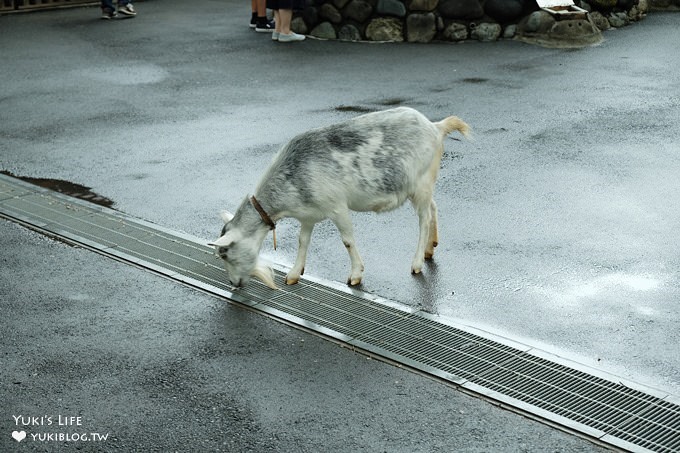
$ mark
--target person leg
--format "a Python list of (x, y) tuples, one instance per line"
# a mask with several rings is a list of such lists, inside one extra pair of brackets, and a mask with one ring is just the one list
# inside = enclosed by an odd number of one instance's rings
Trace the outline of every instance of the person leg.
[(258, 10), (258, 6), (259, 0), (251, 0), (251, 18), (249, 26), (251, 29), (255, 29), (257, 24)]
[(279, 10), (275, 9), (273, 10), (274, 20), (274, 29), (272, 35), (272, 40), (277, 42), (280, 35), (279, 28), (280, 21), (279, 14)]
[[(297, 34), (291, 31), (290, 29), (292, 18), (293, 13), (292, 9), (279, 9), (279, 18), (277, 21), (276, 26), (280, 31), (278, 37), (278, 42), (288, 42), (301, 41), (305, 39), (304, 35)], [(281, 22), (280, 26), (278, 21)]]
[(255, 7), (257, 16), (256, 17), (256, 22), (255, 31), (260, 32), (268, 32), (270, 33), (275, 31), (275, 24), (267, 18), (266, 12), (267, 8), (266, 0), (254, 0), (256, 3)]
[(253, 0), (254, 5), (254, 10), (257, 14), (258, 17), (265, 17), (266, 19), (266, 0)]
[(290, 26), (292, 19), (292, 9), (280, 9), (279, 12), (279, 20), (281, 23), (280, 27), (277, 20), (277, 30), (281, 33), (286, 34), (290, 34)]
[(113, 0), (101, 0), (100, 3), (101, 8), (103, 12), (115, 12), (115, 7), (113, 3)]
[(281, 31), (280, 27), (281, 21), (281, 19), (278, 8), (273, 11), (274, 13), (275, 31), (276, 33), (280, 33)]

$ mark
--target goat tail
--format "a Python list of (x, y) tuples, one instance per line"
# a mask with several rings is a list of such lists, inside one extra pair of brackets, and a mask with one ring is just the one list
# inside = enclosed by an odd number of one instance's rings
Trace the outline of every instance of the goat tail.
[(464, 137), (469, 138), (471, 130), (470, 126), (463, 121), (459, 118), (455, 116), (450, 116), (440, 121), (433, 124), (441, 131), (443, 136), (448, 136), (451, 132), (456, 131), (460, 132)]

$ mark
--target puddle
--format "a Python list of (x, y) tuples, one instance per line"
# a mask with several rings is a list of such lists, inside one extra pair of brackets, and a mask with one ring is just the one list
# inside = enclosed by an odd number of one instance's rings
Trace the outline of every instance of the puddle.
[[(363, 106), (355, 105), (341, 105), (335, 108), (335, 110), (340, 112), (363, 113), (368, 113), (373, 112), (379, 110), (379, 108), (375, 108)], [(376, 105), (384, 107), (394, 107), (399, 106), (405, 104), (409, 100), (402, 98), (395, 97), (391, 98), (387, 98), (374, 102), (369, 102), (369, 104)]]
[(335, 110), (341, 112), (363, 113), (367, 113), (375, 111), (375, 109), (367, 108), (369, 107), (355, 106), (351, 106), (341, 105), (337, 107), (336, 106)]
[(110, 208), (114, 205), (114, 201), (110, 199), (97, 194), (91, 191), (91, 188), (78, 184), (67, 181), (56, 179), (35, 178), (23, 176), (17, 176), (7, 171), (0, 171), (3, 174), (37, 186), (45, 188), (67, 195), (94, 203), (98, 205)]
[(485, 78), (471, 77), (469, 78), (465, 78), (461, 80), (462, 82), (466, 83), (475, 84), (479, 84), (484, 83), (489, 81), (489, 79)]
[(396, 98), (390, 98), (384, 99), (378, 102), (378, 104), (385, 106), (398, 106), (403, 104), (407, 102), (407, 99), (394, 97)]

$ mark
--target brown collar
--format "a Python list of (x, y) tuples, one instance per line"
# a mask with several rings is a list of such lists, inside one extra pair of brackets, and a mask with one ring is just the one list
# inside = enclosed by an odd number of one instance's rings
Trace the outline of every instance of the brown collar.
[(271, 229), (269, 230), (275, 230), (275, 224), (260, 204), (257, 200), (254, 195), (250, 197), (250, 201), (253, 206), (259, 214), (264, 223)]
[(250, 197), (250, 201), (253, 206), (259, 214), (264, 223), (269, 227), (273, 234), (273, 246), (275, 251), (277, 247), (275, 224), (257, 200), (254, 195)]

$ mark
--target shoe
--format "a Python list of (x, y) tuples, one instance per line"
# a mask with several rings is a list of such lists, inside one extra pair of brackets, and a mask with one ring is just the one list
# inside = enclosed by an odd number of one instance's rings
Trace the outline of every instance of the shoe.
[(114, 19), (117, 17), (117, 13), (115, 11), (109, 10), (103, 10), (102, 13), (101, 19), (105, 20), (109, 20)]
[(272, 41), (278, 41), (280, 33), (275, 31), (273, 31), (272, 34)]
[(278, 37), (278, 41), (281, 42), (292, 42), (301, 41), (305, 40), (306, 36), (298, 34), (292, 32), (288, 34), (280, 33)]
[(257, 25), (257, 21), (255, 16), (253, 16), (250, 21), (249, 26), (251, 29), (255, 29)]
[(134, 16), (136, 15), (136, 11), (134, 9), (133, 4), (129, 3), (125, 5), (119, 6), (118, 11), (120, 13), (126, 16)]
[(275, 28), (275, 22), (273, 21), (266, 21), (268, 22), (261, 23), (257, 23), (255, 27), (255, 31), (258, 32), (265, 33), (269, 33), (274, 32)]

